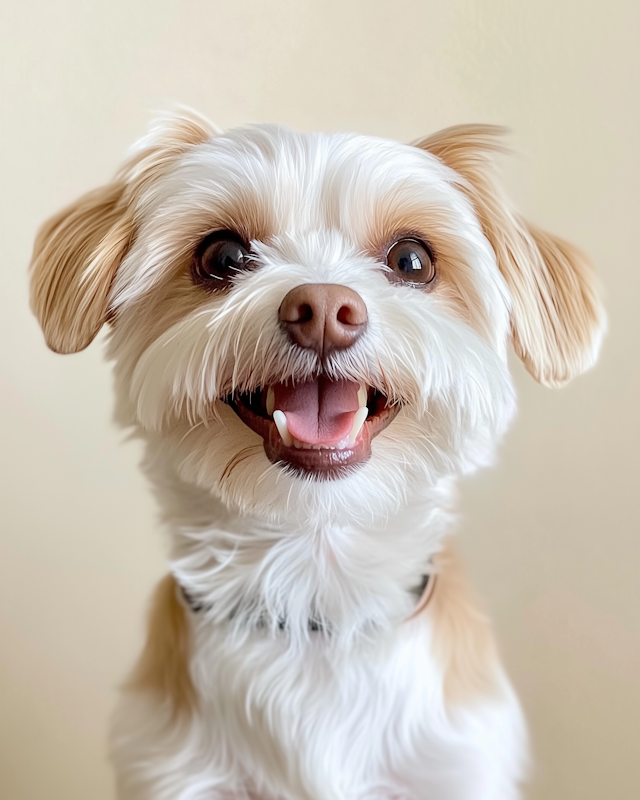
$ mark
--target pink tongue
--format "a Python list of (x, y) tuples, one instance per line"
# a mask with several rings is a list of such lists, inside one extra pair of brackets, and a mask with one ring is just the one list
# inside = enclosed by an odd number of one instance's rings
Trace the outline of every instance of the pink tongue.
[(310, 444), (335, 444), (346, 438), (352, 429), (354, 416), (359, 406), (357, 394), (359, 387), (357, 383), (345, 380), (330, 381), (325, 376), (294, 385), (280, 383), (273, 386), (275, 397), (275, 409), (285, 412), (289, 432), (297, 439)]

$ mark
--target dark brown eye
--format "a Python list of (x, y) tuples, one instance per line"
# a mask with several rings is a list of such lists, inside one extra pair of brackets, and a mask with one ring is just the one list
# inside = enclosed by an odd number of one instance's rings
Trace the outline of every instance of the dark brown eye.
[(432, 254), (425, 244), (417, 240), (408, 238), (397, 241), (387, 252), (386, 262), (393, 275), (388, 277), (396, 277), (406, 282), (424, 286), (432, 283), (436, 275), (436, 271)]
[(240, 239), (235, 233), (228, 231), (217, 231), (206, 237), (201, 243), (196, 252), (192, 267), (192, 278), (194, 282), (214, 290), (226, 287), (238, 273), (247, 269), (249, 258), (249, 252)]

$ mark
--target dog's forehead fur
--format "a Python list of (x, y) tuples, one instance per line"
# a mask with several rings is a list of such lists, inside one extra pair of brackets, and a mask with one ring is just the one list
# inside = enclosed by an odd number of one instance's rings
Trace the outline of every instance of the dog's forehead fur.
[(171, 195), (202, 191), (204, 201), (215, 202), (220, 212), (235, 215), (234, 223), (242, 229), (255, 223), (255, 230), (246, 230), (248, 239), (280, 234), (286, 230), (298, 233), (317, 228), (337, 228), (355, 237), (371, 224), (370, 213), (381, 203), (406, 214), (417, 204), (423, 206), (442, 201), (442, 193), (453, 195), (450, 189), (451, 171), (434, 156), (415, 147), (381, 139), (352, 134), (297, 133), (282, 127), (265, 125), (237, 129), (203, 143), (181, 158), (166, 181), (166, 190)]

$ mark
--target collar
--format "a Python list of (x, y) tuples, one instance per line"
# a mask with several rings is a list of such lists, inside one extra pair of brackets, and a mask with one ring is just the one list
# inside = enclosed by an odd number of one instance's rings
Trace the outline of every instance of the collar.
[[(409, 621), (413, 619), (426, 608), (434, 592), (436, 581), (436, 573), (422, 575), (418, 585), (408, 591), (416, 598), (416, 605), (410, 616), (404, 621)], [(190, 611), (196, 614), (210, 610), (212, 606), (206, 604), (189, 593), (185, 587), (173, 577), (183, 599)], [(310, 632), (326, 632), (326, 627), (318, 618), (310, 617), (308, 621), (308, 628)], [(287, 620), (282, 618), (277, 625), (280, 630), (285, 630), (287, 626)], [(235, 615), (231, 613), (230, 620)]]

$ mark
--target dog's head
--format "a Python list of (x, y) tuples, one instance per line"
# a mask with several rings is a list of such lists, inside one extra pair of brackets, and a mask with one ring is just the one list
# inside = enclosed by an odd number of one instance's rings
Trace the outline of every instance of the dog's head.
[(500, 130), (479, 125), (450, 129), (411, 146), (357, 135), (297, 134), (273, 125), (220, 132), (195, 115), (186, 114), (158, 122), (111, 184), (85, 196), (48, 222), (38, 235), (32, 268), (32, 304), (52, 350), (71, 353), (86, 347), (106, 321), (112, 326), (109, 348), (116, 365), (120, 419), (143, 430), (183, 481), (201, 486), (234, 508), (272, 518), (329, 518), (351, 522), (387, 514), (447, 476), (472, 469), (490, 459), (494, 444), (512, 415), (515, 402), (505, 360), (510, 339), (532, 375), (547, 385), (560, 385), (594, 363), (604, 324), (588, 264), (573, 247), (532, 227), (510, 210), (493, 178), (489, 157), (500, 147)]

